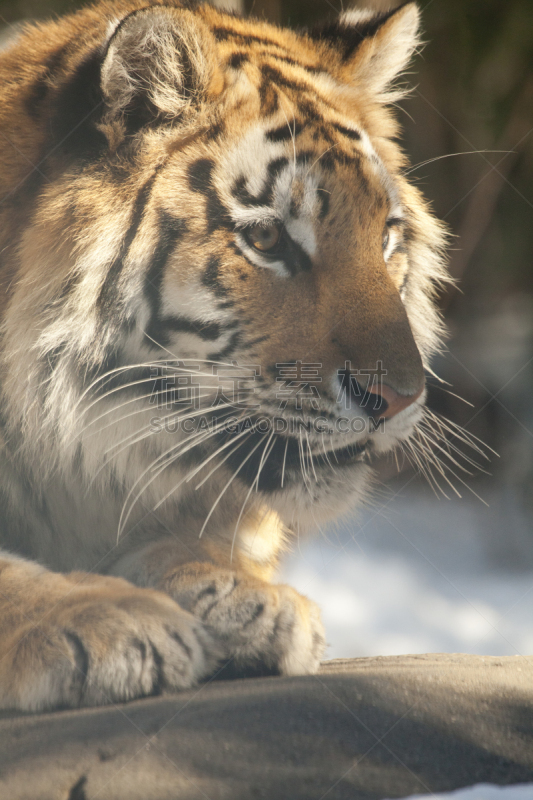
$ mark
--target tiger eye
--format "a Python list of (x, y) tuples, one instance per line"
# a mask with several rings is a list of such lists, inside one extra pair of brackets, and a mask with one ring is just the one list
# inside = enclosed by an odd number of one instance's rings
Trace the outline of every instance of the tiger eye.
[(265, 226), (255, 225), (250, 228), (247, 233), (247, 238), (250, 244), (257, 250), (261, 252), (267, 252), (275, 248), (279, 242), (281, 234), (281, 229), (279, 224), (273, 223)]

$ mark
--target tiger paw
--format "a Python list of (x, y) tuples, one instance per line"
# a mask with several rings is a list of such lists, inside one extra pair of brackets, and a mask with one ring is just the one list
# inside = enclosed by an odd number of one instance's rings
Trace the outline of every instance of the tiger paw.
[(74, 576), (58, 576), (59, 591), (50, 594), (48, 603), (41, 603), (39, 618), (29, 616), (22, 605), (18, 624), (8, 637), (2, 636), (2, 651), (6, 654), (0, 665), (0, 707), (36, 711), (64, 707), (103, 705), (190, 687), (212, 672), (221, 654), (212, 638), (197, 619), (182, 609), (168, 596), (154, 590), (137, 588), (122, 579), (92, 576), (85, 583), (60, 585)]
[(272, 585), (242, 573), (214, 567), (207, 564), (189, 564), (176, 572), (165, 588), (181, 605), (197, 617), (223, 646), (226, 658), (231, 659), (237, 667), (263, 665), (267, 670), (286, 675), (312, 674), (317, 671), (325, 649), (324, 630), (317, 605), (287, 585)]

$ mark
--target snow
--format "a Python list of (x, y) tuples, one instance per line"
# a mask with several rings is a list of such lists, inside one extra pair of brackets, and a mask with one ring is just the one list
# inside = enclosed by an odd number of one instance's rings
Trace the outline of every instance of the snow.
[(532, 800), (533, 796), (533, 784), (525, 784), (503, 787), (485, 784), (478, 784), (478, 785), (444, 794), (416, 795), (404, 800), (422, 800), (425, 798), (435, 798), (439, 800)]
[(321, 605), (329, 646), (327, 658), (436, 652), (460, 652), (483, 655), (526, 655), (533, 654), (533, 535), (518, 513), (508, 512), (513, 500), (506, 494), (489, 491), (490, 509), (475, 497), (451, 500), (433, 498), (421, 485), (405, 490), (341, 525), (324, 531), (312, 541), (301, 541), (285, 565), (281, 578)]

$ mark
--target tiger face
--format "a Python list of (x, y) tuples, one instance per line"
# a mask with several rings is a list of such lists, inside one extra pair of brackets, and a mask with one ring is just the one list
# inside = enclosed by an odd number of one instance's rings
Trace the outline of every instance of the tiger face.
[[(111, 478), (130, 492), (153, 462), (166, 466), (146, 487), (150, 504), (168, 495), (182, 507), (189, 492), (187, 474), (210, 475), (195, 527), (231, 477), (231, 487), (221, 502), (241, 506), (241, 495), (260, 499), (289, 525), (329, 519), (367, 491), (371, 453), (389, 450), (410, 435), (422, 414), (425, 363), (438, 342), (439, 323), (431, 297), (441, 274), (442, 232), (402, 173), (406, 161), (395, 141), (397, 126), (386, 104), (399, 95), (389, 87), (416, 45), (417, 11), (413, 4), (377, 16), (365, 11), (343, 13), (338, 21), (302, 35), (228, 16), (206, 6), (191, 10), (175, 5), (103, 4), (106, 28), (93, 10), (75, 18), (90, 21), (82, 52), (31, 43), (34, 59), (47, 54), (39, 81), (27, 87), (25, 106), (49, 121), (52, 138), (44, 142), (43, 179), (20, 238), (18, 276), (5, 316), (5, 340), (37, 356), (29, 379), (12, 360), (5, 386), (28, 385), (27, 403), (20, 406), (20, 392), (7, 392), (15, 427), (32, 421), (36, 429), (22, 444), (40, 470), (49, 471), (52, 461), (70, 472), (74, 458), (82, 480), (105, 488)], [(15, 229), (25, 215), (14, 203), (10, 213)]]

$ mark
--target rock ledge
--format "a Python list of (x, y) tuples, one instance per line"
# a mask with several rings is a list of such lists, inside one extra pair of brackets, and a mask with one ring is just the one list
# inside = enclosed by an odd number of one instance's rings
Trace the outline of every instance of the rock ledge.
[(480, 782), (506, 784), (533, 781), (533, 657), (487, 657), (439, 654), (339, 660), (324, 663), (319, 675), (295, 678), (266, 678), (212, 682), (188, 692), (102, 708), (37, 715), (3, 714), (0, 718), (0, 797), (12, 800), (251, 800), (258, 798), (276, 800), (369, 800), (448, 790)]

